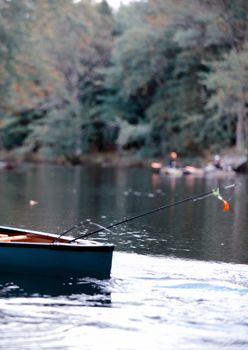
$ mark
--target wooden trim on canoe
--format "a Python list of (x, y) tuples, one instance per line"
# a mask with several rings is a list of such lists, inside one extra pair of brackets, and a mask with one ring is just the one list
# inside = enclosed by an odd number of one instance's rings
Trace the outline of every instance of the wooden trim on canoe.
[(26, 235), (8, 236), (10, 235), (0, 235), (0, 242), (4, 242), (19, 241), (28, 241), (29, 237)]
[(10, 227), (0, 226), (0, 247), (7, 246), (15, 247), (38, 248), (43, 248), (56, 250), (85, 251), (100, 251), (109, 252), (114, 250), (114, 244), (102, 244), (98, 242), (93, 241), (81, 240), (71, 243), (68, 242), (73, 238), (71, 237), (66, 237), (60, 238), (56, 235), (48, 233), (29, 230), (12, 228)]

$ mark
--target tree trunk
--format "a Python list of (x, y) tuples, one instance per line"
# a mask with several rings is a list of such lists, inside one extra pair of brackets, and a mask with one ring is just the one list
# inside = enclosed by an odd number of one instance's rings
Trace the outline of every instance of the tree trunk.
[(239, 107), (238, 106), (237, 116), (236, 135), (236, 148), (239, 153), (244, 153), (242, 152), (247, 151), (248, 144), (247, 135), (247, 116), (245, 104), (245, 100), (243, 92), (241, 92), (239, 96), (240, 96)]

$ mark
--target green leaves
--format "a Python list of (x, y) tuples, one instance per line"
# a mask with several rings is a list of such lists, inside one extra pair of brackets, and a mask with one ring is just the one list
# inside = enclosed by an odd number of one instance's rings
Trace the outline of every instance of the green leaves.
[[(111, 45), (112, 21), (111, 12), (107, 12), (107, 4), (101, 7), (92, 5), (87, 0), (76, 4), (69, 0), (62, 0), (58, 2), (29, 0), (22, 3), (12, 0), (3, 9), (11, 22), (0, 22), (0, 35), (1, 30), (9, 36), (7, 42), (12, 43), (10, 39), (13, 35), (13, 45), (18, 42), (18, 46), (9, 64), (13, 64), (16, 70), (15, 76), (6, 63), (2, 73), (9, 77), (9, 83), (5, 89), (4, 95), (6, 103), (4, 105), (2, 100), (2, 108), (8, 109), (12, 114), (19, 115), (25, 113), (30, 116), (30, 111), (40, 111), (41, 117), (39, 121), (31, 118), (31, 125), (27, 125), (28, 136), (24, 143), (28, 149), (39, 151), (46, 149), (46, 153), (56, 157), (60, 154), (80, 154), (90, 147), (84, 145), (84, 124), (88, 124), (92, 116), (92, 110), (95, 106), (97, 99), (96, 95), (103, 90), (103, 79), (99, 69), (108, 64)], [(19, 35), (15, 32), (20, 25), (24, 40), (19, 42)], [(19, 21), (17, 25), (13, 22), (16, 17)], [(17, 145), (13, 137), (13, 146)], [(85, 136), (90, 140), (90, 135)]]
[(223, 56), (222, 60), (209, 63), (210, 73), (205, 76), (203, 83), (211, 93), (211, 95), (206, 105), (207, 110), (211, 110), (212, 118), (216, 120), (226, 119), (229, 125), (229, 130), (235, 119), (236, 127), (236, 134), (237, 146), (240, 151), (242, 151), (247, 147), (248, 125), (247, 103), (248, 99), (248, 42), (242, 51), (238, 52), (236, 49), (232, 49), (229, 53)]
[[(246, 0), (200, 0), (187, 0), (187, 6), (182, 6), (182, 0), (154, 0), (135, 2), (113, 13), (105, 0), (99, 4), (84, 0), (76, 4), (70, 0), (51, 1), (47, 0), (0, 1), (0, 89), (1, 93), (0, 110), (2, 130), (6, 133), (6, 144), (9, 148), (17, 146), (54, 157), (64, 156), (69, 157), (79, 156), (93, 148), (104, 149), (111, 142), (121, 139), (121, 147), (130, 142), (147, 149), (144, 153), (162, 154), (172, 147), (182, 153), (198, 152), (209, 147), (223, 145), (231, 146), (235, 144), (241, 149), (248, 145), (247, 106), (247, 61), (248, 4)], [(7, 123), (14, 116), (14, 123)]]

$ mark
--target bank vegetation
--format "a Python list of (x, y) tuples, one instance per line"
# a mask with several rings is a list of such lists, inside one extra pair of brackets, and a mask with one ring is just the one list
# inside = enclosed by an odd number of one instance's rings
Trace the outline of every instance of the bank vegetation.
[(172, 148), (184, 156), (201, 156), (209, 152), (222, 152), (230, 148), (241, 154), (247, 153), (248, 141), (248, 0), (151, 0), (135, 2), (113, 11), (105, 0), (99, 3), (84, 0), (76, 3), (70, 0), (0, 0), (0, 143), (2, 155), (10, 154), (23, 159), (63, 160), (73, 162), (93, 154), (111, 152), (116, 155), (122, 152), (132, 152), (141, 158), (165, 156)]

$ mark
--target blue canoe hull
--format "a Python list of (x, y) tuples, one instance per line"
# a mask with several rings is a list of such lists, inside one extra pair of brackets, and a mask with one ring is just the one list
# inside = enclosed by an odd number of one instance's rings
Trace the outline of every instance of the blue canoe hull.
[[(101, 279), (106, 279), (110, 277), (111, 271), (112, 261), (114, 246), (110, 244), (101, 244), (90, 241), (82, 244), (58, 243), (34, 243), (12, 242), (0, 242), (0, 273), (16, 273), (34, 275), (64, 277), (89, 277)], [(24, 230), (15, 230), (18, 234), (24, 232)], [(35, 231), (25, 231), (26, 232), (35, 233)], [(11, 231), (16, 229), (11, 229), (3, 228)], [(37, 232), (40, 236), (45, 234)], [(3, 229), (0, 225), (0, 230)]]

